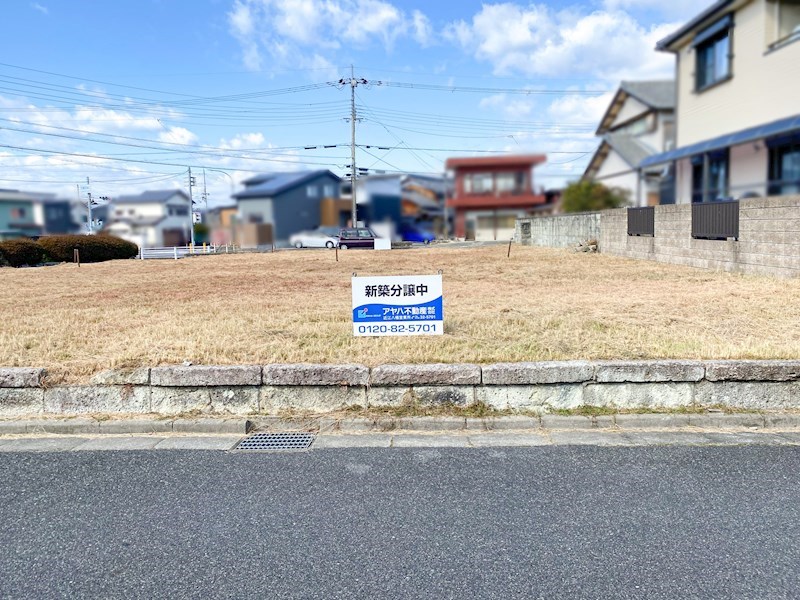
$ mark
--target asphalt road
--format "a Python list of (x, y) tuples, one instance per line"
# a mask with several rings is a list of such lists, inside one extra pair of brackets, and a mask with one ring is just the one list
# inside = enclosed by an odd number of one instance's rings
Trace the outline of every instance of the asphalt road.
[(485, 449), (341, 449), (296, 454), (232, 453), (199, 451), (0, 453), (0, 598), (649, 598), (797, 598), (800, 594), (800, 447), (745, 447), (552, 447)]

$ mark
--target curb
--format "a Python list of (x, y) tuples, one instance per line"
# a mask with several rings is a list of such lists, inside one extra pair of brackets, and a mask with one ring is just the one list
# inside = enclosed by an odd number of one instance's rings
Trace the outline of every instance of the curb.
[(790, 429), (800, 428), (800, 413), (709, 413), (687, 414), (643, 413), (589, 416), (573, 415), (510, 416), (491, 418), (449, 417), (391, 417), (334, 419), (326, 416), (291, 419), (283, 417), (253, 416), (250, 422), (253, 431), (318, 431), (322, 433), (354, 434), (359, 433), (385, 433), (395, 431), (434, 432), (496, 432), (542, 430), (620, 430), (705, 429)]
[(238, 434), (245, 435), (254, 431), (307, 431), (342, 434), (404, 432), (486, 432), (600, 430), (728, 429), (800, 429), (800, 413), (719, 413), (675, 414), (645, 413), (593, 416), (564, 416), (560, 415), (514, 416), (491, 418), (447, 417), (390, 417), (337, 419), (325, 416), (296, 417), (254, 416), (249, 419), (235, 418), (181, 418), (177, 419), (143, 418), (100, 420), (80, 417), (64, 419), (25, 419), (0, 421), (0, 435), (44, 434), (76, 435), (185, 433), (208, 434)]
[(94, 419), (77, 417), (66, 419), (29, 419), (0, 421), (0, 435), (27, 434), (46, 434), (75, 435), (130, 434), (179, 433), (193, 433), (248, 434), (252, 429), (252, 423), (245, 419), (203, 418), (193, 419), (170, 419), (148, 418), (119, 419), (100, 421)]

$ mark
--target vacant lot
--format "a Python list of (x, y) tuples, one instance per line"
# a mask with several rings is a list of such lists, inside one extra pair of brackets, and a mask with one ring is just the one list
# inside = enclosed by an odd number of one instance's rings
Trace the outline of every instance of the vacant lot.
[[(437, 247), (387, 252), (344, 250), (337, 264), (331, 251), (285, 251), (272, 254), (224, 255), (172, 261), (118, 261), (92, 265), (0, 270), (0, 366), (47, 366), (61, 379), (81, 382), (94, 372), (111, 367), (179, 363), (185, 360), (208, 364), (291, 362), (358, 362), (372, 365), (390, 362), (479, 362), (572, 359), (717, 358), (796, 358), (800, 353), (800, 281), (738, 276), (603, 256), (514, 246), (510, 260), (503, 245), (478, 248)], [(354, 271), (361, 275), (434, 273), (441, 268), (444, 277), (446, 335), (437, 337), (354, 338), (351, 333), (350, 277)]]

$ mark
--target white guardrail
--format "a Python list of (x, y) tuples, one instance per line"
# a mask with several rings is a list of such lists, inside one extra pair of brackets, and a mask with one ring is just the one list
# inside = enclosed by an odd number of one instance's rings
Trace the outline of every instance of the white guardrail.
[(140, 247), (138, 258), (142, 260), (147, 259), (172, 259), (176, 260), (191, 255), (215, 254), (217, 250), (216, 245), (204, 245), (202, 246), (184, 246), (162, 247), (149, 247), (151, 248)]

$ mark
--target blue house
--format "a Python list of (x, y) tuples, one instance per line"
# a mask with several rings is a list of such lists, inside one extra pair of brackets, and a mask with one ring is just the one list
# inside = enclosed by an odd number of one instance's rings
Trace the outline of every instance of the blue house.
[(340, 178), (329, 170), (316, 170), (314, 171), (280, 172), (262, 174), (243, 181), (244, 190), (233, 196), (238, 205), (238, 222), (242, 224), (269, 224), (272, 228), (273, 239), (277, 245), (285, 245), (291, 235), (300, 231), (317, 228), (321, 223), (321, 202), (326, 198), (339, 198)]
[(42, 227), (35, 222), (34, 207), (34, 198), (29, 194), (16, 190), (0, 189), (0, 240), (31, 236), (39, 236), (42, 232)]
[(77, 230), (77, 225), (72, 218), (72, 208), (69, 200), (55, 198), (48, 195), (39, 195), (34, 201), (34, 220), (41, 227), (43, 235), (48, 235), (72, 233)]

